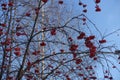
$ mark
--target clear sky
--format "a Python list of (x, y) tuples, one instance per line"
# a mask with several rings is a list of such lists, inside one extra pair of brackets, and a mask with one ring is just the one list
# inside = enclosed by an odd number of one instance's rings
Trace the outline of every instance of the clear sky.
[[(101, 9), (101, 12), (95, 12), (95, 5), (94, 0), (80, 0), (83, 1), (83, 3), (87, 4), (87, 8), (88, 12), (86, 14), (89, 19), (96, 24), (97, 28), (101, 31), (102, 35), (104, 36), (116, 30), (120, 29), (120, 0), (101, 0), (101, 3), (99, 5)], [(117, 33), (111, 35), (107, 37), (106, 38), (108, 42), (108, 44), (115, 44), (119, 50), (120, 48), (120, 31), (115, 32)], [(75, 0), (71, 0), (70, 4), (71, 2), (71, 4), (75, 3), (74, 4), (72, 7), (74, 6), (74, 12), (75, 14), (79, 14), (81, 11), (81, 7), (78, 6), (80, 5), (76, 5), (80, 2), (78, 2), (79, 0), (73, 1)], [(69, 0), (66, 0), (67, 4)]]
[[(91, 8), (94, 8), (93, 4), (94, 6), (93, 2), (89, 2), (89, 5), (87, 6), (91, 6), (87, 8), (90, 8), (88, 12), (88, 16), (96, 25), (100, 30), (101, 31), (103, 35), (107, 35), (107, 34), (112, 32), (118, 29), (120, 29), (120, 0), (101, 0), (101, 3), (99, 4), (102, 10), (100, 13), (97, 13), (93, 11), (95, 10)], [(116, 33), (111, 35), (112, 36), (109, 36), (106, 38), (110, 44), (114, 44), (115, 42), (116, 47), (117, 45), (120, 50), (120, 31), (119, 31), (117, 32)], [(84, 0), (86, 1), (88, 0)]]

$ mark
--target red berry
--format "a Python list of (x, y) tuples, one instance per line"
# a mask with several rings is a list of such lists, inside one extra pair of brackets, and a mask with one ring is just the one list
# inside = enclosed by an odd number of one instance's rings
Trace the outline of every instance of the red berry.
[(56, 29), (52, 29), (51, 31), (51, 35), (56, 35)]
[(67, 74), (66, 76), (66, 80), (71, 80)]
[(5, 7), (1, 8), (4, 10), (7, 10), (7, 8)]
[(92, 51), (89, 56), (91, 58), (93, 58), (95, 55), (94, 51), (93, 53)]
[(0, 36), (4, 34), (2, 33), (4, 32), (0, 31)]
[(88, 37), (91, 39), (94, 39), (95, 37), (96, 36), (92, 35)]
[(87, 23), (85, 22), (82, 24), (85, 25)]
[(107, 69), (105, 72), (106, 73), (108, 73)]
[(39, 69), (35, 69), (35, 73), (39, 73)]
[(9, 42), (11, 41), (11, 38), (9, 38), (5, 39)]
[(19, 51), (15, 51), (14, 53), (16, 56), (20, 56), (21, 54)]
[(73, 53), (73, 59), (76, 59), (77, 55), (76, 53)]
[(94, 46), (92, 42), (90, 41), (85, 40), (85, 43), (86, 47), (90, 48)]
[(72, 37), (68, 37), (68, 39), (69, 41), (73, 41)]
[(87, 9), (84, 9), (83, 12), (86, 13), (87, 11)]
[(39, 51), (35, 51), (38, 53), (40, 53), (40, 50), (37, 50)]
[(8, 5), (4, 3), (2, 4), (1, 5), (1, 6), (6, 7)]
[(38, 54), (37, 51), (35, 51), (31, 54), (36, 55)]
[(40, 45), (41, 46), (46, 46), (46, 43), (45, 42), (41, 42)]
[(96, 47), (92, 47), (91, 49), (90, 47), (90, 53), (89, 57), (91, 58), (95, 56), (96, 51)]
[(17, 47), (13, 49), (16, 51), (20, 51), (20, 49), (21, 48)]
[(82, 5), (84, 4), (81, 2), (79, 2), (80, 7)]
[(93, 76), (89, 78), (95, 80), (97, 79), (97, 77)]
[(2, 45), (5, 45), (5, 42), (1, 42)]
[(48, 0), (42, 0), (42, 2), (46, 3)]
[(17, 30), (23, 29), (22, 28), (21, 26), (17, 26), (16, 29)]
[(39, 14), (39, 12), (40, 8), (35, 8), (35, 13), (38, 14)]
[(110, 80), (113, 80), (113, 77), (109, 77)]
[(29, 17), (30, 15), (30, 13), (28, 11), (25, 15)]
[(22, 33), (20, 34), (22, 35), (28, 35), (24, 32)]
[(0, 27), (0, 31), (3, 31), (2, 27), (1, 29)]
[(7, 24), (4, 23), (0, 24), (2, 27), (6, 27), (6, 25)]
[(8, 80), (13, 80), (13, 77), (12, 76), (8, 76), (7, 79)]
[(99, 43), (106, 43), (106, 40), (102, 39), (104, 40), (99, 40)]
[(100, 3), (100, 0), (95, 0), (95, 3)]
[(78, 75), (80, 76), (84, 76), (84, 74), (79, 73)]
[(81, 32), (79, 36), (78, 35), (77, 39), (83, 39), (85, 37), (85, 33), (83, 32)]
[(31, 62), (27, 62), (27, 66), (30, 66), (31, 64)]
[(94, 57), (93, 60), (97, 60), (97, 57)]
[(96, 10), (94, 11), (99, 12), (101, 11), (100, 7), (96, 7)]
[(113, 66), (113, 68), (116, 68), (116, 66)]
[(64, 53), (64, 50), (62, 49), (59, 50), (61, 51), (59, 52)]
[(85, 39), (88, 41), (94, 39), (96, 37), (93, 35), (90, 36)]
[(109, 78), (109, 76), (104, 76), (104, 78)]
[(5, 51), (9, 52), (10, 50), (11, 52), (11, 48), (6, 48)]
[(45, 27), (41, 30), (45, 31), (47, 28)]
[(86, 18), (82, 18), (82, 19), (85, 23), (86, 19)]
[(59, 74), (61, 74), (61, 72), (57, 70), (55, 73), (58, 75)]
[(87, 80), (89, 79), (84, 77), (83, 80)]
[(4, 29), (0, 28), (0, 36), (3, 35), (3, 30)]
[(3, 65), (2, 68), (7, 68), (7, 66), (5, 65)]
[(84, 9), (86, 7), (88, 6), (85, 4), (83, 4)]
[(76, 63), (76, 64), (80, 64), (82, 61), (82, 59), (75, 59)]
[(68, 76), (66, 79), (67, 80), (71, 80)]
[(8, 5), (9, 6), (13, 6), (13, 2), (9, 2)]
[(61, 0), (57, 3), (62, 4), (63, 4), (63, 1)]
[(79, 45), (73, 44), (72, 44), (69, 49), (70, 51), (74, 51), (77, 50), (78, 46)]
[(22, 34), (19, 32), (17, 32), (16, 35), (19, 36)]

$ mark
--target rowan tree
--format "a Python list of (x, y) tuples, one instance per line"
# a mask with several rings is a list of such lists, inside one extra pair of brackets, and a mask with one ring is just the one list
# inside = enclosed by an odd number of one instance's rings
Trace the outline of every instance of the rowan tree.
[[(113, 62), (112, 62), (108, 59), (106, 57), (103, 51), (106, 50), (112, 52), (113, 44), (112, 46), (104, 45), (108, 43), (104, 36), (101, 35), (101, 33), (97, 27), (86, 15), (88, 11), (86, 5), (90, 3), (84, 3), (84, 1), (82, 0), (78, 0), (70, 2), (67, 0), (1, 0), (0, 3), (1, 4), (0, 11), (0, 67), (0, 79), (3, 80), (51, 80), (49, 79), (56, 80), (97, 80), (100, 78), (96, 76), (99, 75), (96, 70), (100, 65), (104, 74), (103, 78), (105, 78), (111, 80), (114, 78), (109, 70), (110, 66), (117, 69)], [(96, 5), (92, 5), (95, 7), (94, 10), (96, 13), (101, 12), (102, 9), (101, 9), (99, 5), (101, 1), (102, 0), (95, 0), (92, 2)], [(81, 11), (80, 13), (74, 12), (74, 5), (77, 5)], [(95, 36), (97, 35), (92, 33), (94, 29), (98, 35), (99, 33), (99, 36)], [(102, 63), (103, 61), (107, 63), (104, 64)], [(71, 3), (75, 1), (75, 4)], [(96, 65), (99, 64), (99, 66)], [(78, 15), (75, 14), (77, 13)]]

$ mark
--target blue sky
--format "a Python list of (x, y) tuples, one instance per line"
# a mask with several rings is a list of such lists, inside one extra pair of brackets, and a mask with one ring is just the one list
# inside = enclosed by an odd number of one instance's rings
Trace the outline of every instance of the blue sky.
[[(96, 25), (102, 33), (103, 35), (107, 35), (107, 34), (112, 32), (118, 29), (120, 29), (120, 7), (119, 3), (120, 5), (120, 0), (101, 0), (101, 3), (99, 4), (102, 10), (100, 13), (98, 13), (94, 12), (94, 5), (93, 7), (94, 3), (92, 2), (91, 1), (88, 5), (89, 13), (88, 11), (88, 16)], [(120, 42), (119, 44), (120, 40), (120, 31), (116, 32), (117, 33), (110, 35), (112, 36), (108, 36), (106, 39), (108, 40), (108, 43), (113, 44), (117, 44), (115, 45), (119, 48), (117, 49), (120, 49)], [(88, 0), (84, 0), (86, 1)]]
[[(120, 29), (120, 0), (101, 0), (101, 3), (99, 5), (102, 11), (100, 12), (95, 12), (95, 5), (94, 0), (82, 0), (83, 2), (87, 4), (87, 8), (88, 10), (87, 14), (86, 14), (89, 19), (93, 22), (94, 22), (97, 27), (101, 32), (103, 36), (104, 36), (116, 30)], [(106, 40), (107, 38), (107, 44), (105, 45), (110, 45), (115, 44), (117, 49), (120, 49), (120, 31), (117, 31), (117, 32), (105, 38)], [(120, 74), (118, 70), (111, 68), (111, 72), (114, 78), (114, 80), (119, 80), (120, 78), (119, 74)], [(117, 63), (118, 63), (115, 59), (108, 57), (106, 57), (117, 65), (117, 67), (120, 67), (119, 63), (118, 65)], [(101, 73), (99, 76), (99, 78), (102, 76), (102, 72), (101, 72), (102, 70), (101, 69), (103, 68), (99, 67), (97, 69), (98, 74), (99, 73)], [(80, 10), (79, 6), (78, 8), (74, 9), (78, 12), (76, 13), (80, 13), (78, 11), (81, 11)], [(105, 66), (107, 64), (103, 62)], [(78, 2), (74, 3), (77, 4), (77, 3)], [(114, 58), (116, 56), (115, 54)], [(117, 60), (117, 57), (116, 58)]]
[[(102, 11), (100, 12), (95, 12), (95, 7), (96, 3), (95, 5), (94, 0), (80, 0), (84, 3), (87, 4), (87, 8), (88, 12), (86, 14), (87, 16), (92, 22), (96, 24), (97, 28), (101, 31), (102, 35), (104, 36), (116, 30), (120, 29), (120, 15), (119, 17), (120, 11), (120, 0), (101, 0), (101, 3), (99, 5)], [(120, 40), (120, 31), (117, 31), (116, 33), (109, 36), (104, 39), (108, 39), (107, 40), (108, 43), (106, 44), (115, 44), (117, 47), (116, 48), (120, 49), (120, 42), (119, 44)], [(72, 8), (74, 5), (74, 14), (77, 15), (75, 14), (80, 14), (82, 10), (81, 11), (81, 7), (78, 6), (80, 5), (76, 5), (80, 2), (78, 2), (79, 0), (76, 1), (72, 0), (71, 0)], [(66, 0), (67, 4), (69, 0)], [(96, 35), (96, 32), (95, 33)]]
[[(101, 3), (99, 4), (102, 10), (100, 13), (97, 13), (93, 11), (95, 10), (91, 8), (94, 8), (93, 4), (94, 6), (93, 2), (90, 2), (88, 6), (91, 6), (87, 8), (90, 8), (88, 9), (92, 11), (88, 12), (88, 16), (96, 25), (102, 33), (103, 35), (107, 35), (107, 34), (112, 32), (118, 29), (120, 29), (120, 0), (101, 0)], [(120, 31), (116, 32), (116, 33), (111, 35), (107, 37), (106, 38), (108, 42), (108, 44), (115, 44), (119, 50), (120, 48)], [(115, 80), (119, 80), (120, 77), (118, 75), (120, 74), (117, 70), (111, 69), (111, 72)], [(115, 60), (111, 58), (107, 57), (110, 58), (108, 59), (114, 62), (117, 66), (118, 68), (119, 66)], [(98, 69), (98, 72), (100, 72), (102, 71)], [(88, 0), (84, 0), (86, 1)]]
[[(88, 12), (86, 14), (89, 19), (93, 22), (94, 22), (97, 27), (101, 32), (104, 36), (116, 30), (120, 29), (120, 0), (101, 0), (101, 3), (100, 1), (99, 5), (101, 9), (101, 12), (95, 12), (95, 5), (94, 0), (80, 0), (84, 3), (87, 4), (87, 8)], [(108, 41), (108, 43), (115, 43), (119, 48), (120, 50), (120, 42), (119, 44), (120, 40), (120, 31), (115, 32), (117, 33), (111, 35), (107, 37), (106, 37)], [(75, 9), (74, 9), (76, 14), (79, 14), (80, 10), (80, 7), (79, 7), (75, 5), (79, 3), (76, 1), (76, 2), (73, 0), (71, 0), (70, 4), (71, 2), (71, 5), (74, 1), (74, 5)], [(70, 1), (68, 0), (67, 0), (65, 1)]]

